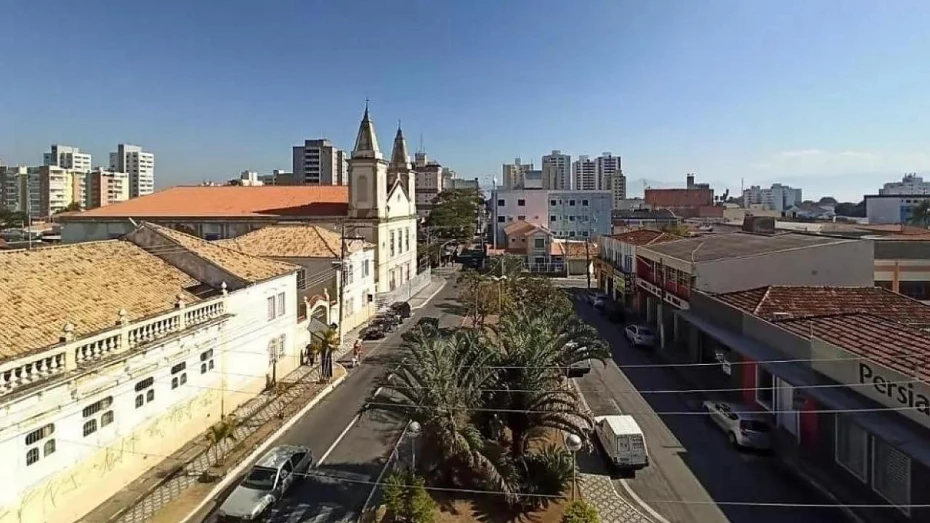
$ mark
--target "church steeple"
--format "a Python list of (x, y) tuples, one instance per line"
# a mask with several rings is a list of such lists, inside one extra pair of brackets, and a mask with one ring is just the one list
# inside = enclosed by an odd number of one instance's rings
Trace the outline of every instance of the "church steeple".
[(394, 139), (393, 148), (389, 169), (389, 173), (407, 173), (410, 169), (410, 161), (404, 136), (399, 121), (397, 132)]
[(351, 158), (374, 158), (378, 159), (382, 158), (373, 123), (369, 115), (369, 109), (367, 100), (364, 114), (359, 129), (354, 149), (351, 154)]

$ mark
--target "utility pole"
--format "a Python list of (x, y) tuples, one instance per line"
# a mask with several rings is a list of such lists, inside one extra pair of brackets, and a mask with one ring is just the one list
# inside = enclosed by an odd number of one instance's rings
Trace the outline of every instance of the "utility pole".
[[(341, 224), (340, 257), (339, 298), (339, 309), (338, 338), (340, 345), (343, 343), (344, 330), (345, 306), (345, 286), (347, 270), (346, 269), (346, 254), (347, 250), (346, 237), (347, 232), (345, 219)], [(332, 353), (323, 357), (321, 375), (328, 377), (332, 377), (332, 369), (331, 365)]]

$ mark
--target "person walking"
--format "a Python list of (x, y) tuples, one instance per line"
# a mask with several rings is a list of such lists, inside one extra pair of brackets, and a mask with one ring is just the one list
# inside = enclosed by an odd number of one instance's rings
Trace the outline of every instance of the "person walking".
[(362, 350), (362, 345), (361, 340), (356, 340), (356, 341), (353, 347), (353, 352), (352, 365), (354, 369), (360, 363), (360, 359)]

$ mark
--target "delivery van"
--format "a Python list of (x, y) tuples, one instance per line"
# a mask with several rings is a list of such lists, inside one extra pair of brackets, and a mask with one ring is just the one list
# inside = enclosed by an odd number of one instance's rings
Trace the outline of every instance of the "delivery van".
[(607, 415), (596, 417), (594, 430), (598, 440), (613, 465), (620, 470), (640, 470), (649, 464), (648, 450), (644, 436), (640, 427), (631, 415)]

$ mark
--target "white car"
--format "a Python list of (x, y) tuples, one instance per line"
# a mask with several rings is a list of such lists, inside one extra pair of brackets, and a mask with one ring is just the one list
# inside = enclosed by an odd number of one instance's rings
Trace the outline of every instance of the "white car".
[(735, 404), (721, 401), (707, 400), (703, 402), (704, 409), (708, 412), (711, 420), (725, 432), (731, 445), (740, 448), (750, 448), (762, 450), (772, 449), (772, 429), (768, 415), (750, 406)]
[(269, 511), (287, 492), (292, 485), (305, 476), (314, 460), (312, 452), (306, 446), (281, 445), (266, 453), (252, 468), (246, 476), (226, 499), (218, 511), (220, 521), (253, 521), (262, 519)]
[(625, 328), (625, 334), (632, 346), (636, 346), (653, 347), (655, 344), (655, 333), (648, 328), (640, 325), (630, 325)]

